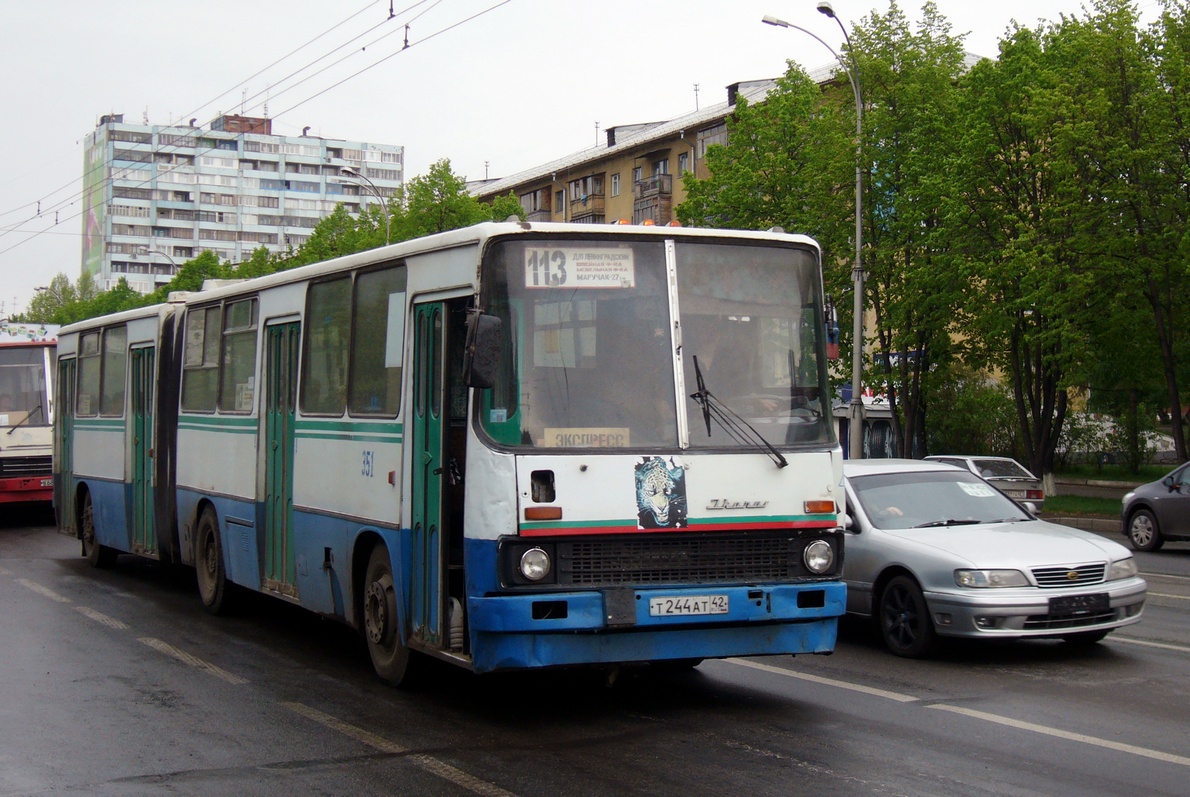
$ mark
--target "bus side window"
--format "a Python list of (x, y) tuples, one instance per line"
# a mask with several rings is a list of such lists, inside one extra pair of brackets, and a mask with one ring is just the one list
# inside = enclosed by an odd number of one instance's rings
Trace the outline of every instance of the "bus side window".
[(351, 282), (350, 275), (333, 280), (311, 284), (308, 291), (302, 362), (301, 397), (301, 409), (303, 413), (342, 416), (346, 408), (349, 343), (351, 315)]
[(121, 326), (106, 329), (103, 334), (103, 347), (100, 404), (100, 414), (106, 416), (121, 416), (124, 410), (125, 388), (127, 365), (127, 329)]

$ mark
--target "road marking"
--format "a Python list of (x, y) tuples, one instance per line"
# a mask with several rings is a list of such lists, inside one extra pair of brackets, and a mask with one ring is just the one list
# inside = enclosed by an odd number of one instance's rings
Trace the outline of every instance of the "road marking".
[(1158, 597), (1179, 600), (1190, 600), (1190, 596), (1186, 596), (1151, 592), (1147, 592), (1146, 597)]
[(125, 630), (130, 627), (118, 620), (102, 613), (85, 606), (76, 606), (75, 610), (87, 617), (113, 630)]
[(1170, 650), (1179, 652), (1190, 653), (1190, 647), (1174, 645), (1173, 644), (1153, 642), (1130, 637), (1118, 635), (1109, 636), (1108, 641), (1115, 641), (1138, 645)]
[[(290, 710), (368, 746), (386, 753), (407, 755), (408, 749), (378, 735), (344, 722), (303, 704), (295, 702), (282, 702), (281, 705)], [(480, 779), (428, 755), (422, 754), (411, 754), (408, 758), (422, 768), (454, 784), (486, 797), (516, 797), (513, 793)]]
[(729, 658), (724, 661), (775, 674), (871, 695), (904, 703), (919, 702), (919, 698), (876, 688), (807, 674), (736, 658)]
[(2, 566), (0, 566), (0, 574), (8, 576), (8, 575), (12, 575), (12, 571), (11, 571), (6, 568)]
[(188, 653), (165, 642), (151, 637), (142, 637), (138, 641), (185, 664), (207, 672), (232, 684), (239, 685), (248, 683), (247, 679), (235, 675), (214, 665), (204, 661)]
[(989, 713), (961, 707), (938, 704), (932, 704), (925, 708), (941, 710), (1014, 728), (1114, 750), (1161, 761), (1190, 767), (1190, 758), (1077, 733), (1064, 731), (1046, 726), (1013, 719)]
[(17, 579), (19, 584), (43, 596), (60, 603), (72, 603), (70, 599), (51, 590), (41, 585), (24, 578)]

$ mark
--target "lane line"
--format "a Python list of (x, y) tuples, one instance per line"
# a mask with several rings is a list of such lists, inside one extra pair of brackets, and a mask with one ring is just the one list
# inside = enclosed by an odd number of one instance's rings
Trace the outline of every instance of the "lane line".
[(1176, 595), (1163, 593), (1147, 592), (1147, 597), (1157, 597), (1190, 601), (1190, 596)]
[[(383, 737), (347, 723), (303, 704), (295, 702), (281, 702), (282, 706), (313, 721), (382, 752), (394, 754), (407, 754), (409, 750)], [(472, 792), (489, 797), (517, 797), (514, 793), (482, 780), (426, 754), (413, 754), (408, 756), (410, 760), (427, 771)]]
[(129, 626), (118, 620), (88, 607), (84, 606), (74, 606), (75, 610), (87, 617), (113, 630), (127, 630)]
[(161, 640), (149, 637), (142, 637), (138, 641), (155, 650), (197, 669), (203, 670), (234, 685), (248, 684), (248, 680), (202, 660)]
[(0, 566), (0, 574), (8, 576), (14, 574), (9, 570), (0, 564)]
[(30, 590), (50, 599), (60, 603), (72, 603), (70, 599), (41, 585), (24, 578), (20, 578), (16, 581)]
[(871, 695), (904, 703), (920, 702), (920, 698), (867, 686), (807, 674), (736, 658), (728, 658), (723, 661), (762, 671), (806, 681), (830, 686)]
[(1116, 641), (1131, 644), (1170, 650), (1185, 653), (1190, 653), (1190, 647), (1176, 645), (1165, 643), (1153, 642), (1130, 637), (1116, 635), (1108, 636), (1107, 641)]
[(925, 707), (957, 714), (1018, 729), (1118, 751), (1178, 765), (1190, 767), (1190, 757), (1186, 757), (1104, 739), (1083, 734), (1064, 731), (1047, 726), (1021, 721), (998, 715), (961, 707), (938, 704), (933, 704)]

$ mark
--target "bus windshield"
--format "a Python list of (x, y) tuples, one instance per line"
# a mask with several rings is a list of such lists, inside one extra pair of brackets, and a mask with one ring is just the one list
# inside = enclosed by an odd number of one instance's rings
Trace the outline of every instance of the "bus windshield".
[[(808, 248), (727, 241), (674, 241), (672, 282), (666, 262), (665, 241), (552, 240), (517, 240), (495, 243), (484, 258), (483, 309), (503, 318), (505, 370), (496, 386), (484, 394), (479, 418), (490, 437), (504, 445), (543, 448), (675, 448), (685, 440), (691, 449), (743, 449), (833, 442), (823, 351), (820, 286), (815, 253)], [(684, 407), (678, 413), (679, 384)]]
[(12, 347), (0, 347), (0, 426), (32, 425), (37, 426), (48, 426), (50, 422), (45, 365), (44, 346), (16, 346)]

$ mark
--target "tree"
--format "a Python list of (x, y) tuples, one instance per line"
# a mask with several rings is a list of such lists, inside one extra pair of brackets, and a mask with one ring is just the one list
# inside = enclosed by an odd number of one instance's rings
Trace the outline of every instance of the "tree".
[(849, 135), (847, 117), (838, 105), (843, 95), (828, 96), (793, 62), (762, 103), (750, 104), (741, 97), (733, 114), (727, 120), (728, 144), (710, 146), (705, 156), (709, 176), (701, 180), (688, 171), (682, 178), (687, 198), (674, 210), (683, 225), (760, 230), (776, 226), (814, 236), (824, 248), (824, 262), (831, 264), (848, 261), (850, 219), (854, 219), (851, 199), (838, 186), (847, 185), (854, 168), (854, 145)]
[(869, 169), (865, 182), (863, 263), (868, 274), (866, 303), (873, 311), (877, 349), (870, 381), (883, 384), (890, 405), (897, 450), (904, 457), (926, 452), (928, 394), (944, 381), (952, 359), (952, 323), (964, 289), (961, 271), (948, 267), (940, 239), (943, 199), (949, 191), (949, 177), (939, 166), (957, 146), (954, 118), (958, 102), (958, 84), (963, 68), (962, 40), (950, 34), (950, 26), (931, 1), (923, 5), (920, 23), (914, 31), (894, 1), (885, 15), (872, 12), (854, 32), (849, 56), (857, 63), (865, 102), (863, 157)]
[(404, 188), (401, 206), (393, 222), (393, 241), (406, 240), (493, 220), (493, 206), (489, 207), (481, 203), (467, 191), (466, 179), (451, 172), (450, 160), (444, 159), (432, 165), (427, 174), (414, 177)]
[(66, 275), (59, 273), (50, 282), (46, 289), (37, 291), (32, 299), (26, 312), (20, 320), (32, 323), (59, 323), (55, 320), (63, 307), (77, 301), (77, 290)]

